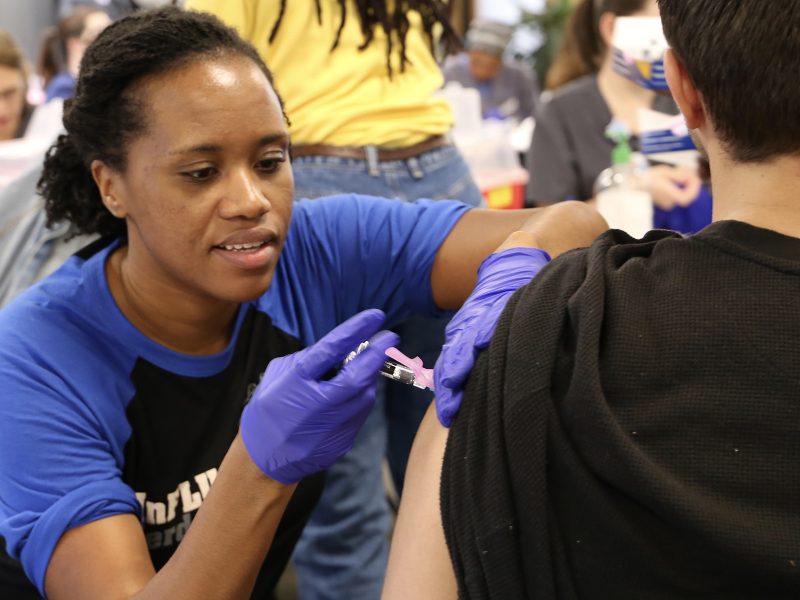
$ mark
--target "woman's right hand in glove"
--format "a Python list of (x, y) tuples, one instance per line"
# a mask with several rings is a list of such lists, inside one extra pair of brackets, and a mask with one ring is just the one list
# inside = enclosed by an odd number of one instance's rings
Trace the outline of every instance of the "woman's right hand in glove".
[[(373, 309), (361, 312), (338, 326), (312, 346), (293, 354), (272, 360), (244, 410), (240, 426), (242, 438), (252, 460), (268, 477), (285, 484), (292, 484), (306, 476), (328, 468), (351, 449), (356, 435), (374, 406), (377, 373), (386, 359), (385, 350), (400, 341), (396, 334), (379, 330), (386, 318), (382, 311)], [(345, 366), (331, 380), (322, 380), (325, 374), (340, 367), (346, 356), (365, 340), (369, 340), (370, 345)]]

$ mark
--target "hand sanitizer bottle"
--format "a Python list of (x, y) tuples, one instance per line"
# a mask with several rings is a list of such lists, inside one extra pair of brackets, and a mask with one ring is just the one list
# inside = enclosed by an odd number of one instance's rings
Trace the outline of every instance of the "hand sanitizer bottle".
[(647, 168), (645, 159), (641, 155), (637, 156), (633, 153), (629, 144), (629, 135), (627, 127), (615, 121), (609, 127), (606, 134), (618, 143), (612, 153), (612, 166), (599, 174), (594, 186), (594, 192), (597, 209), (606, 220), (611, 228), (623, 230), (633, 237), (639, 239), (653, 228), (653, 208), (651, 195), (642, 188), (643, 173)]

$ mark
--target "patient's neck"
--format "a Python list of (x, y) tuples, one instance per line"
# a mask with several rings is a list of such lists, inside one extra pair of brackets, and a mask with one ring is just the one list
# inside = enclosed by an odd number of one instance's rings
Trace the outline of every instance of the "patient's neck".
[(712, 159), (713, 220), (738, 220), (760, 227), (770, 229), (789, 236), (800, 238), (800, 156), (785, 155), (765, 163), (735, 163), (726, 157)]

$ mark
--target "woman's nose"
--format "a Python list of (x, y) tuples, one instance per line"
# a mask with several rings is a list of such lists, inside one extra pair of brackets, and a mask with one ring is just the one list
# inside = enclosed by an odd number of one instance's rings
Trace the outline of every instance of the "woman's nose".
[(260, 217), (271, 209), (271, 204), (260, 182), (253, 173), (239, 171), (231, 177), (229, 186), (220, 206), (220, 211), (222, 218), (244, 218), (251, 219)]

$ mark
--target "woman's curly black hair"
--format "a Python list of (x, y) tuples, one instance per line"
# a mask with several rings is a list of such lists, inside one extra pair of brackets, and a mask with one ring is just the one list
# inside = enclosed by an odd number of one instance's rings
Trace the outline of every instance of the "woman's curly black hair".
[(249, 58), (262, 70), (272, 85), (272, 76), (257, 51), (233, 30), (211, 15), (168, 7), (135, 14), (111, 24), (90, 46), (82, 59), (75, 97), (65, 102), (63, 122), (66, 131), (49, 150), (45, 158), (43, 173), (38, 183), (38, 191), (43, 196), (49, 224), (65, 221), (71, 222), (76, 233), (93, 233), (119, 236), (125, 234), (125, 221), (114, 217), (105, 207), (90, 171), (90, 164), (97, 159), (120, 171), (125, 169), (128, 146), (133, 139), (144, 132), (147, 125), (147, 107), (134, 87), (145, 77), (164, 73), (203, 58), (236, 54)]

